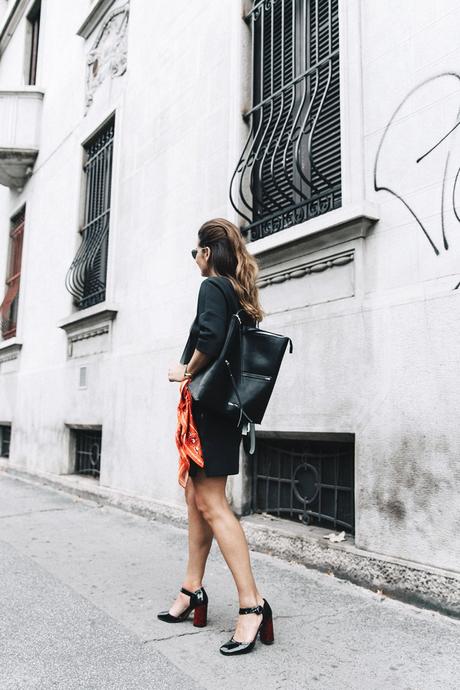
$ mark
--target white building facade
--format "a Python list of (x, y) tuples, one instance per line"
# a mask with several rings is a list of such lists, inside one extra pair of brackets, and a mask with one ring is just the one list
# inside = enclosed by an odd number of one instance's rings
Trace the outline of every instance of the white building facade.
[(285, 357), (272, 400), (259, 430), (256, 458), (241, 450), (241, 473), (229, 480), (229, 495), (238, 514), (265, 512), (277, 517), (284, 526), (345, 531), (357, 549), (385, 567), (392, 561), (447, 578), (460, 571), (458, 540), (460, 305), (460, 144), (458, 126), (460, 99), (460, 9), (455, 1), (398, 3), (367, 0), (200, 0), (170, 4), (140, 0), (0, 0), (0, 262), (2, 338), (0, 345), (0, 422), (3, 468), (44, 476), (83, 475), (109, 490), (171, 507), (184, 505), (183, 490), (177, 482), (178, 459), (174, 440), (178, 386), (167, 379), (167, 368), (179, 360), (193, 318), (201, 276), (190, 254), (200, 224), (214, 217), (227, 217), (240, 227), (260, 265), (260, 298), (267, 315), (260, 327), (291, 336), (295, 351)]

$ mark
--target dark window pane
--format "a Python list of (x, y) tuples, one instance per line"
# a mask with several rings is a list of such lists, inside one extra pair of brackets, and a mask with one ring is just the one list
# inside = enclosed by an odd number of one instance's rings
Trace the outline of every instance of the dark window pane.
[(28, 80), (28, 85), (35, 85), (37, 72), (38, 52), (40, 25), (41, 2), (37, 0), (28, 16), (29, 29), (29, 50), (30, 52), (29, 57)]

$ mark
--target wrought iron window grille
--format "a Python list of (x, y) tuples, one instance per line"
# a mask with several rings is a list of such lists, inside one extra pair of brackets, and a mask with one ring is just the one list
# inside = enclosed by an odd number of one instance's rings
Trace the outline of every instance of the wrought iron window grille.
[(243, 116), (249, 127), (249, 134), (230, 182), (230, 199), (234, 208), (247, 223), (241, 230), (255, 240), (339, 207), (341, 203), (341, 179), (338, 0), (257, 0), (245, 19), (252, 31), (252, 108)]
[(319, 441), (308, 441), (284, 439), (258, 439), (256, 453), (253, 461), (252, 482), (252, 511), (263, 512), (280, 517), (302, 522), (307, 525), (315, 525), (354, 532), (354, 446), (353, 442)]
[(73, 295), (75, 304), (80, 310), (101, 302), (105, 299), (111, 194), (114, 129), (114, 118), (85, 146), (86, 159), (84, 166), (86, 185), (84, 226), (81, 230), (82, 240), (76, 255), (66, 275), (65, 284), (68, 291)]
[(25, 220), (25, 207), (11, 220), (9, 239), (9, 256), (6, 283), (6, 289), (3, 301), (0, 305), (0, 324), (2, 336), (5, 339), (13, 337), (16, 335), (21, 269), (23, 240)]
[(89, 476), (100, 477), (100, 468), (102, 437), (102, 430), (92, 429), (74, 429), (73, 432), (75, 435), (75, 473)]

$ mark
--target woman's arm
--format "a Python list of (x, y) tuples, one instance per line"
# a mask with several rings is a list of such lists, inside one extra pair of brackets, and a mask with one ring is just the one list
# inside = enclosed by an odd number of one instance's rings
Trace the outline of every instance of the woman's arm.
[[(199, 330), (194, 351), (187, 365), (186, 371), (193, 376), (206, 366), (212, 358), (217, 357), (225, 340), (226, 334), (227, 306), (225, 296), (219, 287), (214, 284), (210, 279), (206, 279), (200, 286), (197, 309)], [(179, 364), (169, 370), (168, 377), (170, 381), (184, 381), (185, 364)]]
[(187, 369), (187, 373), (192, 375), (192, 377), (199, 371), (207, 366), (213, 357), (209, 355), (202, 352), (197, 349), (195, 349), (193, 354), (188, 364), (186, 365)]
[(193, 355), (187, 365), (179, 364), (174, 367), (169, 369), (168, 374), (169, 381), (176, 381), (181, 382), (186, 378), (184, 375), (185, 370), (193, 377), (197, 372), (206, 367), (212, 358), (211, 356), (201, 352), (195, 348)]

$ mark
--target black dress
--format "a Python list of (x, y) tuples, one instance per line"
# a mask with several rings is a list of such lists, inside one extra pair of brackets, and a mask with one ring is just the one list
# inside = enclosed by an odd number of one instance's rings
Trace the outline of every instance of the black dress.
[[(237, 295), (229, 279), (223, 276), (213, 276), (204, 280), (201, 284), (198, 297), (197, 312), (191, 327), (188, 339), (180, 360), (184, 364), (189, 362), (195, 349), (214, 358), (219, 354), (223, 346), (232, 314), (242, 308)], [(237, 427), (235, 422), (204, 408), (193, 399), (192, 412), (197, 428), (201, 443), (204, 461), (204, 473), (209, 477), (232, 475), (239, 473), (239, 450), (242, 434), (242, 423)], [(195, 476), (199, 466), (190, 459), (190, 476)], [(227, 296), (223, 294), (222, 288)]]

